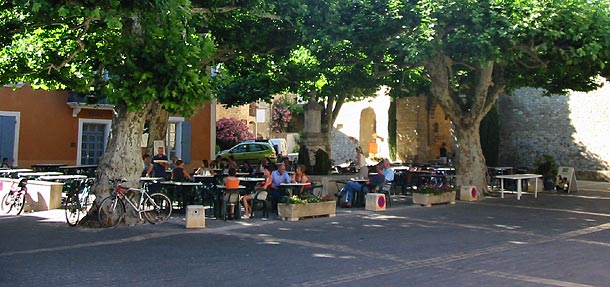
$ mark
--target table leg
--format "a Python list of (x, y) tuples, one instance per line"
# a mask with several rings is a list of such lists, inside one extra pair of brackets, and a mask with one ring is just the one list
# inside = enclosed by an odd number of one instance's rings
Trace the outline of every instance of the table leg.
[(501, 188), (500, 190), (501, 194), (501, 198), (504, 198), (504, 178), (501, 178)]
[(534, 178), (535, 182), (535, 198), (537, 198), (537, 182), (538, 182), (537, 178)]
[(520, 200), (522, 189), (522, 181), (523, 180), (519, 179), (517, 181), (517, 199)]

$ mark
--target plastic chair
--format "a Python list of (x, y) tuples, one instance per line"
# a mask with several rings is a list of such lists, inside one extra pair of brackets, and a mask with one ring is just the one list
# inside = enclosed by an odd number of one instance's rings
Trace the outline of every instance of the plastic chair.
[(254, 213), (256, 205), (257, 204), (262, 204), (263, 211), (262, 214), (263, 217), (268, 218), (268, 195), (267, 191), (259, 191), (257, 195), (252, 199), (252, 202), (250, 206), (251, 208), (251, 218), (254, 218)]
[(233, 219), (237, 219), (241, 218), (240, 211), (239, 199), (240, 197), (239, 190), (237, 189), (226, 189), (225, 192), (223, 200), (223, 206), (222, 210), (224, 214), (223, 213), (223, 218), (226, 222), (228, 216), (230, 213), (230, 207), (234, 205), (234, 210)]

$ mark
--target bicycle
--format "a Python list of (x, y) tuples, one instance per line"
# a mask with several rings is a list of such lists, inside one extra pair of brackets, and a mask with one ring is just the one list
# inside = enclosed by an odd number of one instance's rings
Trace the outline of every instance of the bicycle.
[(27, 194), (27, 179), (24, 178), (19, 181), (15, 189), (15, 184), (12, 185), (11, 190), (7, 194), (3, 196), (2, 201), (0, 205), (1, 209), (7, 214), (13, 212), (13, 214), (18, 215), (23, 211), (25, 204), (25, 198)]
[[(125, 211), (125, 201), (138, 213), (140, 220), (144, 219), (152, 224), (159, 224), (164, 222), (170, 217), (172, 210), (172, 204), (170, 199), (165, 195), (160, 193), (148, 194), (146, 184), (142, 190), (121, 185), (122, 180), (111, 180), (112, 184), (116, 183), (116, 188), (111, 195), (103, 200), (100, 205), (98, 211), (98, 219), (101, 225), (107, 227), (112, 227), (118, 224), (123, 218)], [(131, 198), (137, 193), (141, 194), (139, 199), (136, 204)]]
[(90, 197), (90, 191), (92, 187), (94, 182), (94, 178), (89, 178), (85, 179), (75, 179), (69, 184), (74, 185), (67, 194), (64, 209), (65, 207), (65, 214), (67, 223), (71, 226), (76, 226), (82, 217), (86, 215), (92, 205), (93, 200)]

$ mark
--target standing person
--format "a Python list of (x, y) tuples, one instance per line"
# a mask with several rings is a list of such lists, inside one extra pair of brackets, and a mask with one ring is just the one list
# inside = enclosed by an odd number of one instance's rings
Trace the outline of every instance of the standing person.
[(242, 218), (246, 219), (251, 217), (252, 213), (251, 206), (249, 202), (255, 198), (261, 200), (266, 200), (267, 196), (267, 192), (270, 187), (272, 183), (271, 175), (272, 171), (270, 167), (266, 167), (263, 172), (265, 180), (261, 183), (255, 188), (255, 192), (252, 194), (246, 195), (241, 198), (242, 203), (244, 207), (245, 213)]
[[(158, 152), (152, 159), (152, 177), (166, 178), (166, 170), (169, 166), (168, 164), (167, 157), (164, 153), (164, 147), (158, 147)], [(149, 185), (149, 190), (152, 192), (157, 192), (161, 190), (161, 183), (154, 183)]]
[(446, 144), (443, 142), (439, 151), (439, 159), (441, 164), (446, 165), (447, 163), (447, 153)]

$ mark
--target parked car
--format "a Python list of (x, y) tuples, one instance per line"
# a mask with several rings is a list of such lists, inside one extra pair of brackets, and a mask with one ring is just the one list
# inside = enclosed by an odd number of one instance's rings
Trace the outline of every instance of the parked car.
[(277, 157), (275, 149), (270, 144), (266, 142), (251, 141), (247, 141), (238, 144), (228, 150), (224, 150), (218, 153), (217, 156), (221, 156), (223, 158), (228, 158), (231, 154), (236, 161), (240, 163), (246, 160), (252, 163), (260, 163), (261, 159), (265, 157), (269, 159), (269, 161), (274, 163), (277, 162)]
[(280, 138), (276, 138), (272, 139), (257, 139), (247, 140), (243, 142), (261, 142), (270, 144), (275, 150), (277, 156), (282, 158), (288, 156), (287, 149), (287, 143), (286, 139)]

